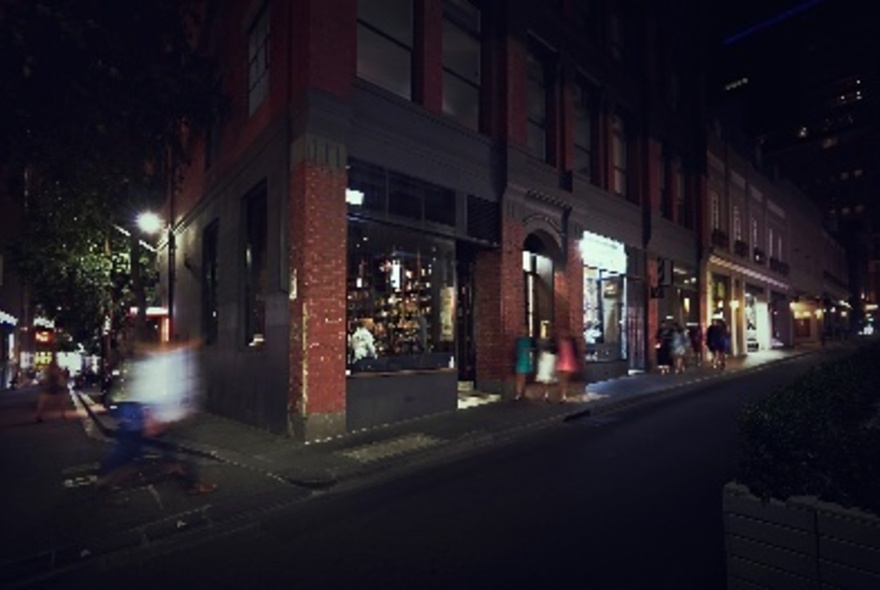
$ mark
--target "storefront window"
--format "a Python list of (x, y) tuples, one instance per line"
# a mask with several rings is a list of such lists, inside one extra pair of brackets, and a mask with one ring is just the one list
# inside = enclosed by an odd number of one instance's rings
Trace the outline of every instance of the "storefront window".
[(456, 300), (454, 242), (389, 225), (350, 218), (348, 240), (347, 306), (348, 310), (348, 367), (351, 372), (374, 371), (391, 371), (454, 367), (455, 319)]
[(627, 293), (626, 271), (627, 265), (627, 258), (624, 245), (608, 238), (585, 231), (580, 244), (580, 250), (584, 265), (584, 333), (587, 361), (605, 361), (627, 359), (627, 334), (625, 325)]

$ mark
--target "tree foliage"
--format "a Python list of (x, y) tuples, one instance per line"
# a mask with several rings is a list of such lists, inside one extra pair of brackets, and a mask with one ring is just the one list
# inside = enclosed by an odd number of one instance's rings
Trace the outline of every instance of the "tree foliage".
[(137, 211), (158, 208), (186, 157), (189, 138), (196, 137), (220, 106), (211, 64), (196, 47), (200, 4), (198, 0), (123, 2), (116, 0), (0, 0), (0, 137), (0, 167), (14, 184), (7, 189), (26, 201), (23, 237), (14, 254), (20, 272), (38, 305), (81, 335), (91, 333), (107, 312), (112, 293), (126, 288), (115, 283), (125, 278), (119, 257), (123, 251), (113, 229), (114, 224), (131, 229)]

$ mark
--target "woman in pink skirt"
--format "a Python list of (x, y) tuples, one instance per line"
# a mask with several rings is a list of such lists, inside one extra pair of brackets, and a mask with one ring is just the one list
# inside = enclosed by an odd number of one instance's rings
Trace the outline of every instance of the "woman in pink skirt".
[(556, 369), (558, 378), (560, 393), (559, 403), (563, 403), (567, 401), (569, 383), (578, 369), (577, 355), (575, 341), (567, 332), (562, 332), (559, 338), (558, 344), (557, 363)]

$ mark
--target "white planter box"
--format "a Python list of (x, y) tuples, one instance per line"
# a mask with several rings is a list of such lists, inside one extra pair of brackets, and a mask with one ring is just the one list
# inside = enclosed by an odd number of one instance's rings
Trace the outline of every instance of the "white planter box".
[(856, 590), (880, 590), (880, 518), (871, 514), (819, 501), (811, 497), (797, 497), (784, 502), (772, 500), (766, 503), (749, 493), (744, 486), (729, 482), (723, 490), (723, 511), (727, 565), (727, 589), (841, 588)]

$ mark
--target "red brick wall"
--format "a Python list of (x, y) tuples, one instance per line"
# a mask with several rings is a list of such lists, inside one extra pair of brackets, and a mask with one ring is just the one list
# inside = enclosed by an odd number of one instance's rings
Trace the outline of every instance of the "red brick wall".
[(317, 89), (339, 97), (347, 97), (351, 91), (351, 83), (356, 74), (357, 36), (357, 0), (303, 0), (296, 2), (276, 3), (292, 7), (292, 31), (287, 49), (292, 67), (291, 83), (292, 97), (296, 97), (307, 88)]
[(514, 39), (508, 38), (506, 42), (506, 62), (505, 79), (501, 101), (507, 102), (506, 119), (504, 123), (505, 137), (509, 142), (524, 147), (527, 142), (527, 108), (528, 110), (526, 75), (526, 51), (524, 46)]
[(290, 267), (291, 271), (289, 396), (293, 409), (304, 417), (316, 414), (344, 412), (346, 384), (345, 376), (346, 252), (347, 231), (345, 193), (347, 179), (344, 170), (332, 170), (307, 161), (293, 167), (290, 180)]
[(569, 313), (569, 321), (568, 328), (571, 335), (581, 342), (583, 335), (583, 279), (584, 269), (578, 245), (580, 236), (569, 238), (569, 245), (566, 275), (568, 285)]
[(481, 381), (511, 381), (513, 377), (513, 349), (515, 341), (524, 322), (524, 282), (522, 268), (522, 247), (524, 239), (524, 229), (520, 222), (505, 219), (502, 229), (502, 244), (501, 249), (478, 253), (475, 268), (475, 299), (476, 371), (478, 387)]
[(660, 214), (660, 209), (661, 205), (660, 200), (660, 156), (662, 152), (662, 146), (658, 141), (652, 138), (647, 138), (646, 155), (647, 161), (645, 166), (647, 177), (645, 184), (645, 202), (649, 203), (650, 211), (652, 216)]
[(442, 99), (443, 95), (442, 78), (442, 46), (443, 4), (442, 0), (416, 0), (415, 5), (415, 36), (416, 44), (413, 55), (415, 76), (414, 85), (414, 91), (415, 101), (421, 104), (431, 111), (438, 113), (442, 112)]

